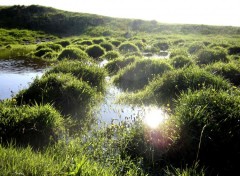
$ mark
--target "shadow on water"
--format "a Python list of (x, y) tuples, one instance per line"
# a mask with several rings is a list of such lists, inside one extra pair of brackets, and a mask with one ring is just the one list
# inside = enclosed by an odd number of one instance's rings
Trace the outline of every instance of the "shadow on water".
[(41, 60), (31, 59), (1, 59), (0, 62), (0, 100), (10, 98), (21, 90), (28, 87), (31, 82), (33, 82), (34, 78), (39, 77), (41, 77), (48, 66), (49, 65), (45, 62)]

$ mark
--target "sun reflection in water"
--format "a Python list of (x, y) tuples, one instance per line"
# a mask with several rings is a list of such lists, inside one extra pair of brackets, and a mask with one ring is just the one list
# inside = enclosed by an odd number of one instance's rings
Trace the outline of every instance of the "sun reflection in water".
[(165, 121), (168, 117), (167, 113), (162, 110), (161, 108), (153, 107), (149, 107), (145, 109), (145, 113), (144, 118), (143, 120), (145, 124), (149, 126), (151, 128), (156, 128)]

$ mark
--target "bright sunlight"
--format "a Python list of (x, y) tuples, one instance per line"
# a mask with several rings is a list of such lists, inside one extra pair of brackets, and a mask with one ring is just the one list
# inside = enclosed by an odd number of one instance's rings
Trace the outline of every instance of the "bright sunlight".
[(240, 26), (240, 12), (238, 8), (240, 7), (240, 0), (224, 0), (220, 1), (214, 0), (198, 0), (194, 1), (190, 0), (170, 0), (166, 1), (152, 0), (147, 1), (111, 0), (90, 0), (86, 1), (80, 0), (58, 1), (58, 2), (46, 0), (39, 1), (35, 0), (1, 0), (0, 5), (30, 5), (34, 4), (39, 5), (54, 7), (55, 8), (69, 11), (80, 12), (97, 14), (107, 16), (125, 18), (133, 18), (147, 20), (156, 20), (160, 22), (169, 23), (201, 24), (217, 25), (221, 25)]
[(166, 114), (162, 109), (155, 107), (149, 107), (145, 109), (145, 113), (144, 120), (143, 120), (145, 124), (152, 128), (156, 128), (168, 118), (167, 112)]

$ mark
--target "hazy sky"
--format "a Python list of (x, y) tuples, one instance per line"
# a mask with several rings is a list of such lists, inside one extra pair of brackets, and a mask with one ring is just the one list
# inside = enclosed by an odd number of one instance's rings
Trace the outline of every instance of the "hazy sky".
[(69, 11), (84, 12), (104, 15), (107, 16), (129, 18), (136, 18), (150, 20), (156, 20), (160, 22), (177, 23), (207, 24), (218, 25), (223, 25), (240, 26), (240, 0), (58, 0), (60, 1), (54, 0), (0, 0), (0, 5), (27, 5), (36, 4), (41, 5), (48, 6)]

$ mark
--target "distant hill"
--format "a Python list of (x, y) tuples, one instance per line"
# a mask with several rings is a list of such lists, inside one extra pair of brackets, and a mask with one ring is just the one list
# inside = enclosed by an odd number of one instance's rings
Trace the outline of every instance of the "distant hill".
[(166, 24), (159, 23), (156, 21), (146, 21), (138, 19), (129, 19), (113, 18), (97, 15), (82, 13), (78, 13), (70, 12), (59, 10), (53, 8), (34, 5), (30, 6), (10, 6), (8, 7), (4, 6), (0, 7), (0, 28), (4, 28), (11, 29), (15, 28), (22, 29), (38, 30), (48, 33), (60, 36), (67, 36), (84, 34), (97, 35), (112, 35), (115, 33), (119, 32), (119, 33), (132, 31), (135, 32), (148, 32), (157, 33), (161, 32), (168, 33), (175, 33), (188, 34), (192, 33), (208, 35), (206, 34), (240, 34), (240, 27), (222, 27), (218, 26), (198, 25), (188, 25)]

